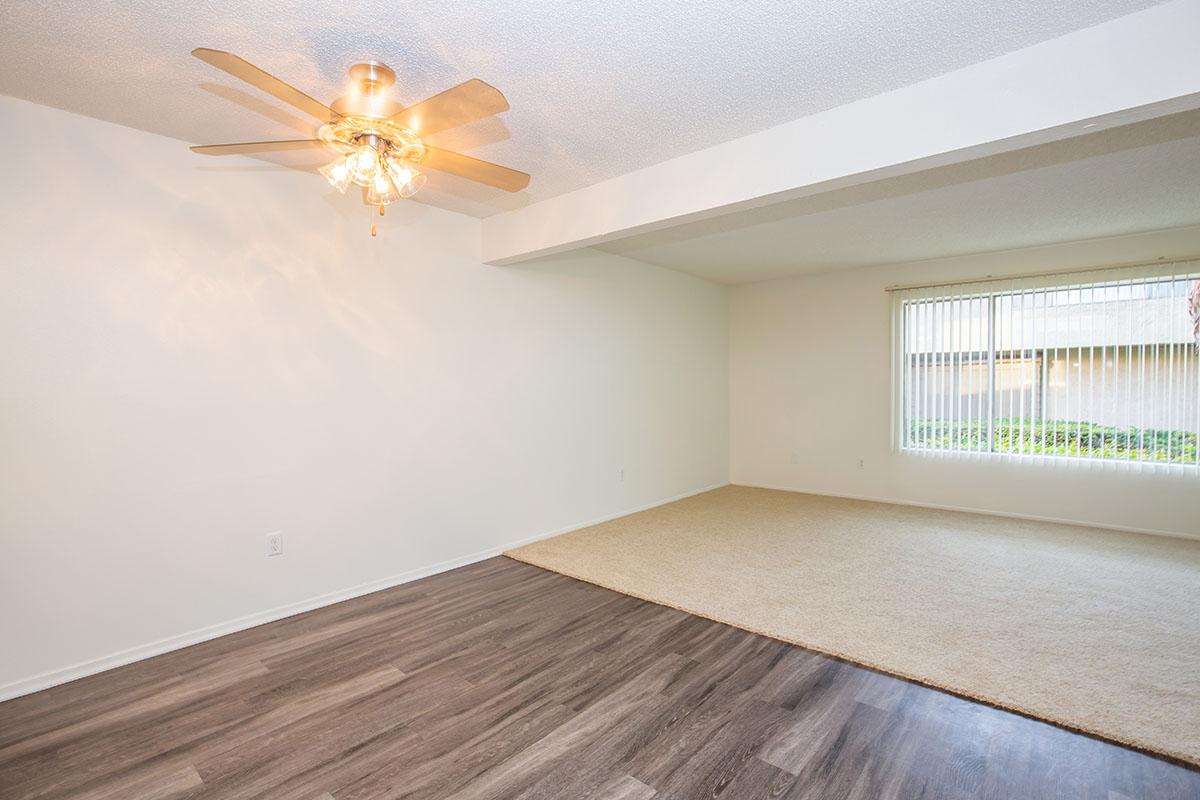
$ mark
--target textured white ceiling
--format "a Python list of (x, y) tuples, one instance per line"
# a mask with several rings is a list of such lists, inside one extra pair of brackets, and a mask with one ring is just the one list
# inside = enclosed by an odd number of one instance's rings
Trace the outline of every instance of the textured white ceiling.
[(374, 58), (398, 71), (397, 98), (413, 102), (470, 77), (479, 77), (504, 91), (513, 108), (501, 118), (437, 136), (436, 142), (532, 173), (531, 188), (515, 197), (450, 178), (434, 179), (422, 196), (428, 202), (481, 216), (557, 194), (821, 110), (918, 81), (1156, 4), (1145, 0), (791, 0), (556, 1), (532, 0), (375, 2), (192, 0), (101, 2), (78, 0), (3, 0), (0, 30), (0, 92), (195, 143), (281, 138), (311, 134), (311, 121), (188, 55), (198, 45), (235, 52), (324, 101), (340, 95), (350, 63)]
[(914, 261), (1035, 246), (1200, 224), (1200, 112), (1193, 111), (979, 160), (645, 234), (604, 245), (601, 249), (726, 283), (741, 283), (842, 268)]

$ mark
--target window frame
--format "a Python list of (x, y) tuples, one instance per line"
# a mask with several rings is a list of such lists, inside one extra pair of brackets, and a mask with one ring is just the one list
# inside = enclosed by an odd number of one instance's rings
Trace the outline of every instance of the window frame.
[[(1002, 298), (1035, 297), (1031, 310), (1037, 311), (1037, 296), (1042, 296), (1041, 317), (1034, 316), (1034, 330), (1039, 319), (1045, 321), (1050, 296), (1056, 292), (1078, 291), (1080, 297), (1089, 292), (1089, 303), (1096, 303), (1095, 295), (1098, 290), (1115, 289), (1119, 303), (1121, 286), (1150, 285), (1160, 282), (1200, 282), (1200, 258), (1168, 263), (1160, 262), (1120, 267), (1027, 275), (998, 280), (990, 278), (964, 282), (888, 288), (893, 300), (892, 327), (892, 452), (906, 454), (932, 454), (951, 457), (1013, 458), (1059, 463), (1181, 470), (1200, 475), (1200, 343), (1193, 342), (1197, 355), (1195, 360), (1189, 358), (1187, 384), (1180, 384), (1179, 395), (1182, 399), (1183, 427), (1171, 426), (1164, 429), (1129, 426), (1105, 425), (1110, 429), (1125, 427), (1142, 437), (1148, 430), (1166, 430), (1169, 460), (1145, 457), (1146, 450), (1139, 446), (1136, 457), (1017, 451), (997, 448), (996, 439), (998, 393), (997, 368), (1009, 356), (1021, 359), (1032, 358), (1035, 362), (1034, 374), (1040, 376), (1031, 391), (1041, 397), (1030, 397), (1031, 409), (1037, 402), (1038, 415), (1029, 419), (1042, 420), (1042, 435), (1038, 448), (1044, 447), (1050, 382), (1048, 374), (1051, 348), (1044, 342), (1030, 346), (1020, 341), (1020, 351), (999, 353), (996, 347), (1002, 345), (996, 328), (1004, 322), (996, 312)], [(916, 327), (909, 314), (922, 303), (929, 303), (931, 308), (960, 301), (981, 301), (986, 310), (986, 350), (980, 352), (973, 349), (975, 331), (970, 331), (971, 340), (965, 350), (957, 343), (944, 350), (937, 348), (937, 372), (949, 371), (949, 379), (954, 387), (962, 386), (962, 367), (981, 367), (986, 359), (986, 412), (981, 405), (978, 413), (968, 418), (962, 411), (961, 391), (957, 390), (948, 423), (954, 440), (947, 447), (929, 447), (912, 440), (913, 423), (926, 418), (912, 411), (909, 381), (914, 371), (913, 357), (921, 358), (920, 354), (908, 350), (908, 338)], [(1096, 350), (1101, 349), (1101, 379), (1108, 373), (1107, 348), (1116, 347), (1118, 354), (1117, 362), (1119, 370), (1121, 348), (1131, 355), (1137, 350), (1139, 370), (1143, 370), (1149, 347), (1169, 347), (1172, 355), (1183, 342), (1147, 343), (1120, 342), (1119, 335), (1116, 344), (1070, 344), (1052, 349), (1066, 352), (1065, 360), (1070, 369), (1070, 351), (1078, 349), (1081, 365), (1086, 351), (1089, 360), (1094, 359)], [(1196, 448), (1195, 460), (1172, 460), (1169, 451), (1176, 431), (1181, 433), (1181, 448), (1186, 443)], [(986, 438), (980, 448), (961, 447), (964, 430), (970, 438), (970, 427), (958, 427), (973, 424), (976, 438), (981, 438), (986, 421)], [(1089, 363), (1089, 377), (1086, 385), (1090, 403), (1096, 389), (1096, 378)], [(923, 336), (946, 336), (927, 324)], [(1188, 390), (1195, 382), (1197, 391), (1193, 401), (1188, 400)], [(958, 337), (961, 325), (951, 325), (951, 337)], [(1023, 425), (1027, 414), (1023, 406), (1017, 423)], [(935, 431), (941, 431), (942, 419), (934, 416)], [(1192, 424), (1190, 404), (1196, 404), (1196, 421)], [(1023, 387), (1018, 389), (1023, 405), (1026, 391)], [(1152, 288), (1147, 291), (1147, 298), (1157, 297)], [(927, 388), (917, 403), (929, 398)], [(1175, 395), (1168, 392), (1168, 402), (1175, 403)], [(1146, 401), (1140, 397), (1135, 401), (1131, 394), (1129, 403)], [(1160, 390), (1155, 386), (1150, 389), (1153, 397)], [(1132, 369), (1133, 360), (1129, 357), (1126, 367)], [(1034, 435), (1032, 427), (1029, 440), (1032, 448)], [(1168, 372), (1168, 378), (1174, 381), (1174, 372)], [(1102, 438), (1101, 452), (1107, 447)], [(937, 343), (926, 356), (932, 356)], [(1197, 445), (1189, 444), (1194, 435)], [(1095, 435), (1090, 426), (1087, 435)], [(1018, 441), (1024, 442), (1023, 432)], [(1085, 422), (1081, 417), (1075, 424)], [(1083, 386), (1081, 381), (1081, 408)], [(1138, 391), (1146, 392), (1144, 385)]]

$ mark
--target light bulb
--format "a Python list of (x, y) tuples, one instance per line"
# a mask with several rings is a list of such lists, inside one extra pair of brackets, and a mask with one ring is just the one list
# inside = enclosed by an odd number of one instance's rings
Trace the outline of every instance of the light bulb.
[(317, 169), (329, 182), (332, 186), (340, 192), (344, 193), (351, 181), (351, 171), (347, 157), (343, 156), (331, 163)]

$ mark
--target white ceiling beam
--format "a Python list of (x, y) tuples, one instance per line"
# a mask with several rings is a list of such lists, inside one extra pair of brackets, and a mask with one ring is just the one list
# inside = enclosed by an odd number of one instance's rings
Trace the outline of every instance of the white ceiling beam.
[(871, 181), (996, 154), (1200, 106), (1200, 57), (1195, 38), (1200, 28), (1200, 1), (1175, 0), (885, 94), (841, 106), (483, 220), (482, 253), (487, 264), (506, 265), (675, 225)]

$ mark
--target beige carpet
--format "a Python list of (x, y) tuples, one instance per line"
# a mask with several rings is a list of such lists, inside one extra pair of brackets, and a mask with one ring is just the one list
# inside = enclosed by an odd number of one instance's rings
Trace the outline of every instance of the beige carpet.
[(1200, 765), (1200, 542), (1068, 526), (731, 486), (514, 550), (508, 556), (615, 590), (820, 651), (1123, 743)]

